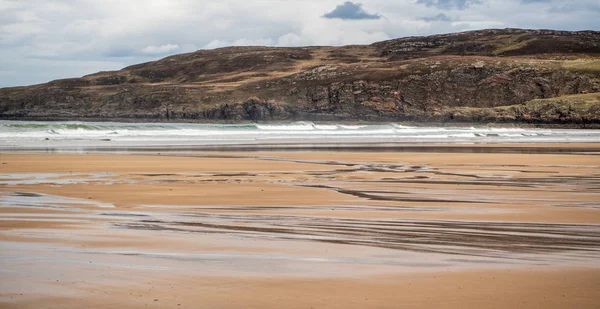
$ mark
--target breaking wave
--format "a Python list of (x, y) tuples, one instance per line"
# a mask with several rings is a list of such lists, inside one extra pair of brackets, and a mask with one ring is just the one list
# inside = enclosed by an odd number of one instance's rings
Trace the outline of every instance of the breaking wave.
[(384, 124), (349, 124), (304, 122), (257, 124), (200, 124), (178, 123), (129, 123), (107, 122), (43, 122), (21, 121), (0, 121), (0, 141), (2, 145), (21, 145), (38, 141), (67, 141), (71, 140), (141, 142), (168, 143), (184, 141), (189, 144), (205, 145), (215, 141), (222, 143), (246, 141), (270, 141), (277, 142), (285, 140), (289, 142), (318, 141), (325, 143), (352, 142), (376, 143), (395, 142), (438, 142), (442, 143), (485, 142), (600, 142), (600, 130), (566, 130), (513, 128), (409, 126), (394, 123)]

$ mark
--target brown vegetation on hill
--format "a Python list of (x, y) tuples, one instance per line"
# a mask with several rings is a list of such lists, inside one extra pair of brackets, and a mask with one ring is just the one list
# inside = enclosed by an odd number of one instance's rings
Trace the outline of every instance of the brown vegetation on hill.
[(122, 119), (259, 121), (278, 120), (456, 121), (479, 122), (517, 122), (584, 125), (600, 123), (599, 100), (582, 104), (577, 100), (545, 101), (544, 113), (533, 112), (530, 101), (579, 94), (600, 92), (600, 32), (591, 31), (575, 32), (536, 30), (505, 29), (501, 30), (484, 30), (424, 37), (412, 37), (380, 42), (367, 46), (283, 48), (261, 47), (234, 47), (200, 51), (172, 56), (156, 61), (130, 66), (118, 71), (97, 73), (79, 78), (59, 80), (40, 85), (0, 89), (0, 117), (7, 119)]

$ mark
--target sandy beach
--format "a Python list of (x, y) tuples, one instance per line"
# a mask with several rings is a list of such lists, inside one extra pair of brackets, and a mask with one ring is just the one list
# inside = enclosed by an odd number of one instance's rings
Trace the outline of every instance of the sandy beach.
[(476, 146), (480, 151), (375, 152), (149, 152), (142, 154), (0, 154), (0, 308), (439, 308), (597, 308), (600, 303), (600, 161), (596, 144), (544, 144), (515, 146), (524, 150), (500, 153), (501, 145)]

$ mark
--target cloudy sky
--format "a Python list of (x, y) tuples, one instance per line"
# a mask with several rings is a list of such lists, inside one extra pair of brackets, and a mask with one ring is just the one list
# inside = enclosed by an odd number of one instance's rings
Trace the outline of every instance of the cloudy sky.
[(340, 0), (64, 0), (0, 0), (0, 87), (36, 84), (59, 78), (76, 77), (103, 70), (114, 70), (132, 64), (158, 59), (172, 54), (233, 45), (258, 45), (281, 46), (365, 44), (397, 37), (443, 33), (477, 29), (514, 27), (574, 30), (600, 30), (600, 1), (596, 0), (359, 0), (355, 2)]

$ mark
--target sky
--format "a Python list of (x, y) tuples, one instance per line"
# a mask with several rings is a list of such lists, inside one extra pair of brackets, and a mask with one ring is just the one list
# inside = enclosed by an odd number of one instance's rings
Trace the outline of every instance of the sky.
[(0, 0), (0, 87), (37, 84), (60, 78), (78, 77), (100, 71), (117, 70), (129, 65), (158, 59), (174, 54), (235, 45), (296, 46), (366, 44), (399, 37), (427, 35), (490, 28), (512, 28), (578, 30), (600, 30), (600, 1), (596, 0), (360, 0), (355, 2), (340, 0), (223, 0), (214, 1), (195, 0)]

